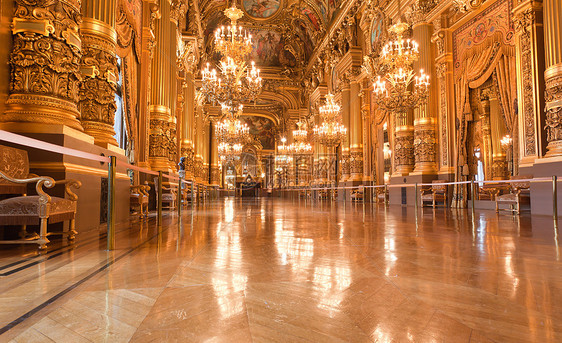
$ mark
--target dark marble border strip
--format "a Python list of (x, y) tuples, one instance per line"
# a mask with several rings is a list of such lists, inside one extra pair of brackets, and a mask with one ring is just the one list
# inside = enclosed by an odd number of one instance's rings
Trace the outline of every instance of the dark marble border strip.
[[(159, 235), (159, 233), (157, 233), (151, 237), (144, 242), (133, 248), (131, 248), (126, 252), (120, 256), (108, 262), (104, 265), (75, 283), (60, 292), (34, 308), (29, 311), (18, 318), (9, 323), (0, 329), (0, 335), (1, 335), (10, 330), (16, 326), (22, 323), (29, 318), (38, 312), (54, 302), (60, 298), (106, 269), (110, 266), (117, 262), (139, 248), (145, 244), (149, 242)], [(167, 230), (170, 226), (165, 227), (167, 228), (163, 228), (161, 233)], [(170, 225), (173, 226), (174, 224)]]
[[(37, 258), (43, 257), (43, 259), (25, 265), (14, 269), (4, 273), (0, 273), (0, 277), (4, 276), (8, 276), (20, 271), (22, 271), (28, 268), (47, 261), (52, 258), (60, 256), (63, 254), (76, 249), (79, 247), (83, 247), (99, 241), (100, 238), (106, 238), (106, 233), (102, 233), (97, 237), (93, 237), (77, 244), (67, 245), (63, 246), (50, 250), (45, 254), (36, 256), (32, 258), (28, 258), (13, 262), (6, 265), (0, 267), (0, 271), (27, 262), (32, 261)], [(68, 248), (67, 250), (53, 255), (45, 258), (45, 256), (59, 250), (63, 249)], [(118, 234), (129, 229), (129, 226), (115, 233)]]

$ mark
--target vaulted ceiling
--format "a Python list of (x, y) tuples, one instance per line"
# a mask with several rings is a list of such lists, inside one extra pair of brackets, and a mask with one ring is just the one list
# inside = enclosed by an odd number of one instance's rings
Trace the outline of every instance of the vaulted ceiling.
[[(259, 116), (271, 119), (278, 128), (289, 118), (299, 117), (299, 109), (306, 106), (303, 76), (316, 47), (321, 41), (338, 12), (342, 0), (235, 0), (237, 7), (243, 10), (244, 16), (238, 23), (252, 33), (254, 49), (249, 57), (260, 67), (264, 83), (263, 91), (258, 102), (245, 105), (244, 114)], [(200, 37), (201, 65), (209, 61), (212, 65), (216, 57), (213, 53), (212, 44), (214, 30), (218, 27), (229, 23), (223, 12), (226, 8), (232, 6), (232, 0), (202, 0), (195, 6), (191, 6), (188, 16), (188, 31), (195, 33)]]

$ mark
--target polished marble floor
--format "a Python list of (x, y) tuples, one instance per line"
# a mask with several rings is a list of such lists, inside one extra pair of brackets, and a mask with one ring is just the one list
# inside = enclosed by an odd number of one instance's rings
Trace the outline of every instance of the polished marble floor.
[(423, 209), (417, 217), (413, 208), (391, 207), (296, 200), (226, 198), (185, 210), (180, 220), (176, 214), (167, 214), (159, 231), (154, 217), (141, 221), (134, 218), (118, 227), (116, 251), (105, 251), (105, 238), (98, 232), (82, 233), (73, 247), (54, 241), (46, 254), (38, 255), (32, 246), (0, 246), (0, 342), (562, 342), (562, 265), (558, 237), (551, 218), (526, 214), (519, 217), (478, 210), (474, 221), (469, 211)]

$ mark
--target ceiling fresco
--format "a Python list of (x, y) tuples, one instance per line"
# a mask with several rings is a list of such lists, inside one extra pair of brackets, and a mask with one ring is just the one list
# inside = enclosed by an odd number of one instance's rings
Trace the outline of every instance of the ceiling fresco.
[[(251, 128), (252, 134), (257, 136), (264, 150), (274, 149), (276, 128), (288, 111), (300, 108), (305, 105), (303, 74), (313, 55), (315, 49), (326, 33), (330, 22), (337, 12), (342, 0), (236, 0), (238, 8), (243, 10), (244, 15), (238, 23), (252, 34), (253, 48), (250, 57), (261, 70), (261, 75), (264, 80), (264, 90), (258, 101), (244, 106), (253, 113), (244, 114), (244, 119)], [(223, 13), (224, 9), (232, 5), (232, 1), (214, 0), (201, 0), (198, 9), (201, 23), (202, 37), (201, 45), (204, 52), (201, 61), (201, 65), (208, 63), (216, 64), (221, 57), (213, 51), (213, 32), (217, 27), (230, 24)], [(274, 121), (260, 115), (274, 117)]]
[(250, 129), (250, 134), (257, 138), (265, 150), (275, 150), (275, 139), (277, 131), (276, 126), (272, 120), (264, 117), (247, 115), (240, 116), (240, 120), (248, 125)]
[(253, 18), (262, 19), (266, 19), (271, 17), (276, 14), (279, 10), (281, 4), (279, 0), (242, 0), (242, 7), (246, 14)]

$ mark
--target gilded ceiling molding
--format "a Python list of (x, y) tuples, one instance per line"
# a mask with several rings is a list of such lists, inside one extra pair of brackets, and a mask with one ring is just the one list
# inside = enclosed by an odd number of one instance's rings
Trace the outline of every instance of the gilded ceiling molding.
[(341, 10), (338, 15), (336, 19), (332, 22), (327, 32), (322, 39), (322, 41), (316, 47), (313, 53), (310, 58), (307, 66), (304, 73), (305, 77), (310, 74), (314, 65), (320, 60), (320, 56), (326, 48), (328, 48), (335, 34), (341, 27), (345, 23), (347, 23), (347, 18), (355, 16), (355, 14), (360, 5), (360, 0), (349, 0)]

